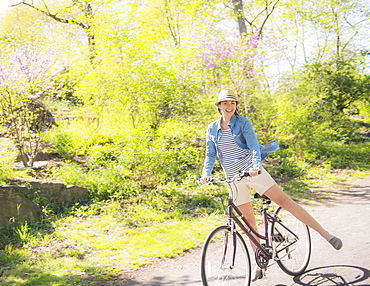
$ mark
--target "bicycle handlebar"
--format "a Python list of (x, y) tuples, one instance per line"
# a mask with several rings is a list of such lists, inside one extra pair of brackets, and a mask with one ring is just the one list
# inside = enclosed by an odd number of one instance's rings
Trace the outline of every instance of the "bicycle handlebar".
[[(212, 184), (213, 182), (217, 182), (223, 184), (230, 183), (236, 180), (239, 181), (243, 179), (243, 178), (250, 177), (249, 171), (247, 170), (243, 171), (241, 171), (237, 174), (231, 178), (229, 179), (222, 179), (214, 177), (208, 177), (207, 180), (208, 184)], [(261, 171), (259, 171), (258, 174), (261, 174)]]

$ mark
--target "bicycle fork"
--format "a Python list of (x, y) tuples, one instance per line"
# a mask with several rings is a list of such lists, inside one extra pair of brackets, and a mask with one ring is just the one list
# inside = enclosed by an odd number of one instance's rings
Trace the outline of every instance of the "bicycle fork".
[[(233, 244), (231, 265), (228, 268), (233, 269), (235, 265), (236, 254), (237, 244), (237, 238), (235, 222), (232, 219), (233, 214), (232, 211), (233, 209), (232, 204), (232, 200), (230, 197), (229, 200), (228, 215), (229, 219), (228, 224), (230, 228), (230, 232)], [(227, 250), (228, 246), (229, 234), (225, 232), (224, 247), (224, 252), (222, 261), (222, 265), (224, 265), (228, 249)]]
[[(228, 267), (228, 268), (233, 269), (235, 265), (236, 254), (237, 246), (237, 237), (235, 225), (233, 222), (231, 226), (230, 224), (230, 235), (227, 231), (225, 234), (224, 241), (224, 251), (221, 265), (225, 265), (227, 255), (228, 251), (232, 251), (232, 259), (230, 264)], [(232, 239), (232, 250), (228, 249), (228, 245), (229, 239)]]

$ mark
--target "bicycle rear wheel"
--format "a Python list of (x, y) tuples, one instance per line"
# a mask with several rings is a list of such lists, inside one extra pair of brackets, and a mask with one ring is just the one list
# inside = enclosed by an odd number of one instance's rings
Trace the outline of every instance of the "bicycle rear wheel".
[[(203, 246), (201, 261), (201, 274), (203, 285), (210, 286), (220, 285), (241, 286), (249, 286), (250, 284), (251, 267), (249, 253), (244, 240), (238, 231), (234, 236), (229, 226), (217, 226), (207, 237)], [(236, 237), (236, 250), (234, 247), (233, 241)], [(236, 251), (235, 256), (235, 260), (233, 263), (234, 251)]]
[(307, 226), (296, 218), (289, 212), (280, 207), (275, 212), (275, 217), (284, 225), (282, 225), (277, 222), (273, 221), (271, 225), (270, 232), (273, 248), (275, 255), (275, 259), (282, 270), (289, 275), (296, 276), (301, 274), (307, 269), (311, 254), (311, 241), (309, 229)]

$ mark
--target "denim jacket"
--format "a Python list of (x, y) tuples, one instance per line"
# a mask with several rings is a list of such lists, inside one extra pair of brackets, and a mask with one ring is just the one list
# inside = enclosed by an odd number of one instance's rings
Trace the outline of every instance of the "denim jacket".
[[(261, 169), (261, 161), (266, 157), (269, 152), (274, 152), (280, 147), (276, 141), (272, 141), (263, 146), (258, 143), (258, 140), (254, 130), (249, 120), (245, 117), (233, 115), (228, 125), (231, 130), (232, 134), (237, 145), (244, 150), (249, 150), (252, 156), (252, 163), (254, 168)], [(206, 177), (211, 175), (216, 158), (217, 157), (223, 166), (223, 159), (218, 147), (218, 143), (222, 132), (220, 122), (221, 124), (221, 118), (209, 124), (207, 131), (206, 140), (206, 156), (202, 173), (202, 177)]]

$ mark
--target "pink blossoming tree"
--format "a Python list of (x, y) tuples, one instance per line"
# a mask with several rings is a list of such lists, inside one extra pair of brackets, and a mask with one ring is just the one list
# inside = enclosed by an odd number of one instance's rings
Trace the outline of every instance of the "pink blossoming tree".
[(0, 62), (0, 112), (2, 113), (0, 119), (1, 124), (6, 127), (6, 133), (14, 142), (20, 154), (24, 166), (31, 167), (35, 161), (36, 155), (40, 148), (41, 136), (43, 130), (55, 123), (52, 115), (44, 105), (39, 100), (40, 96), (48, 94), (56, 89), (52, 79), (58, 73), (53, 71), (54, 64), (50, 57), (45, 56), (38, 52), (28, 49), (17, 49), (17, 50), (8, 57)]
[(210, 37), (204, 40), (198, 49), (198, 63), (202, 71), (202, 75), (205, 88), (211, 94), (217, 93), (220, 89), (225, 87), (234, 89), (243, 103), (240, 107), (244, 109), (245, 113), (254, 112), (255, 108), (251, 99), (254, 93), (258, 93), (269, 85), (265, 76), (266, 68), (277, 60), (272, 56), (284, 52), (285, 48), (281, 43), (279, 38), (264, 36), (263, 42), (260, 35), (260, 31), (256, 31), (255, 33), (241, 37), (238, 33), (225, 32), (222, 36), (214, 37)]
[[(214, 87), (218, 90), (225, 87), (232, 88), (237, 92), (239, 97), (246, 103), (245, 90), (249, 88), (253, 88), (256, 75), (258, 74), (258, 66), (262, 50), (261, 47), (259, 32), (257, 32), (248, 36), (240, 37), (240, 35), (235, 33), (225, 33), (224, 37), (211, 38), (205, 39), (199, 49), (198, 61), (203, 71), (205, 85), (210, 85), (205, 89), (210, 89), (210, 94), (215, 93)], [(246, 110), (247, 108), (244, 104)]]

